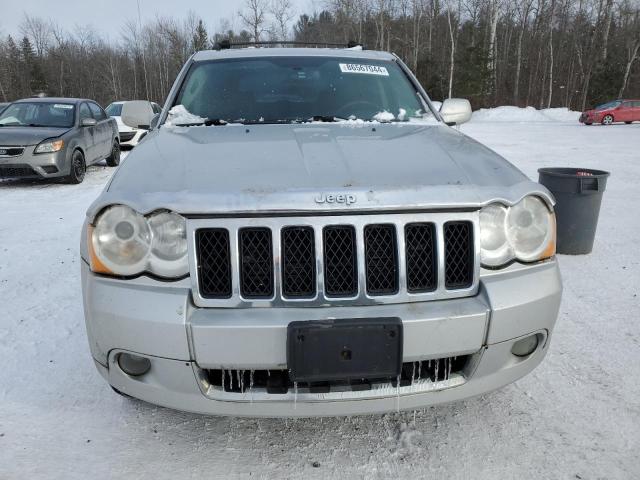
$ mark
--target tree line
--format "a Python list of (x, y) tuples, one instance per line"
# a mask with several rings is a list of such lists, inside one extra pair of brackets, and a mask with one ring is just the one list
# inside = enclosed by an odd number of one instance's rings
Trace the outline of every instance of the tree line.
[(640, 98), (640, 0), (325, 0), (320, 10), (295, 17), (291, 0), (245, 0), (235, 18), (224, 20), (214, 30), (196, 12), (189, 12), (183, 20), (159, 16), (144, 23), (132, 19), (125, 23), (117, 40), (109, 40), (87, 26), (68, 31), (43, 18), (25, 15), (19, 26), (19, 35), (3, 35), (0, 42), (0, 101), (9, 101), (42, 93), (52, 96), (87, 97), (106, 105), (112, 101), (124, 99), (147, 99), (162, 103), (180, 69), (193, 52), (214, 47), (223, 38), (235, 42), (260, 41), (330, 43), (355, 41), (367, 48), (393, 51), (408, 64), (435, 100), (454, 96), (468, 98), (476, 108), (507, 104), (540, 108), (560, 106), (578, 110), (618, 97)]

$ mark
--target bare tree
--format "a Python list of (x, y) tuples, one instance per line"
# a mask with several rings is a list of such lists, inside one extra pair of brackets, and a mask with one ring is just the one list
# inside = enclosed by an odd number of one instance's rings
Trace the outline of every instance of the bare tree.
[(292, 2), (291, 0), (272, 0), (270, 6), (270, 12), (274, 18), (274, 27), (275, 37), (279, 40), (286, 41), (289, 36), (289, 26), (294, 16)]
[(254, 41), (259, 42), (262, 34), (266, 31), (265, 29), (267, 10), (267, 5), (266, 0), (245, 0), (244, 9), (239, 11), (238, 15), (244, 23), (252, 32)]

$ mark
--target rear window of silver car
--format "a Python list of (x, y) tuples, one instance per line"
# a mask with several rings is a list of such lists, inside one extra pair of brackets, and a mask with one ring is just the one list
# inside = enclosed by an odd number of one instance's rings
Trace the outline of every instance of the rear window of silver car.
[(283, 123), (308, 121), (314, 117), (346, 119), (372, 120), (382, 118), (386, 121), (406, 121), (413, 117), (432, 116), (431, 112), (427, 112), (414, 86), (403, 71), (395, 62), (356, 58), (312, 57), (263, 57), (220, 60), (195, 63), (191, 68), (173, 105), (182, 105), (191, 113), (204, 118), (243, 123)]

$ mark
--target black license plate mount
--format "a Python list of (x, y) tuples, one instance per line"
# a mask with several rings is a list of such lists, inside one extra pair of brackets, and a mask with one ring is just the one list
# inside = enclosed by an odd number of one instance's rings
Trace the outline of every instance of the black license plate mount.
[(291, 322), (288, 326), (287, 337), (287, 360), (291, 381), (296, 382), (346, 381), (363, 379), (394, 378), (400, 374), (402, 363), (403, 330), (401, 319), (394, 317), (381, 317), (358, 319), (339, 319)]

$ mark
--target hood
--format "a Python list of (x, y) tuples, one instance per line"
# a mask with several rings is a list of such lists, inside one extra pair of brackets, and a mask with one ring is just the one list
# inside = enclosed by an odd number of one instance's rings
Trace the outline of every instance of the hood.
[(138, 129), (133, 128), (128, 125), (127, 125), (122, 121), (122, 117), (118, 116), (113, 116), (110, 118), (113, 118), (116, 122), (119, 132), (129, 132), (137, 130)]
[(267, 125), (163, 128), (154, 132), (124, 160), (107, 189), (90, 210), (96, 213), (101, 207), (111, 203), (125, 203), (143, 213), (164, 207), (185, 214), (246, 213), (272, 211), (294, 211), (377, 210), (475, 207), (497, 198), (513, 204), (532, 190), (542, 191), (542, 196), (549, 197), (545, 189), (532, 181), (499, 155), (455, 130), (443, 125), (406, 124), (335, 124)]
[(48, 138), (58, 137), (69, 131), (69, 128), (39, 127), (19, 127), (5, 126), (0, 128), (0, 145), (11, 146), (30, 146), (39, 144), (42, 141)]

